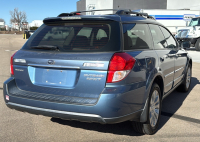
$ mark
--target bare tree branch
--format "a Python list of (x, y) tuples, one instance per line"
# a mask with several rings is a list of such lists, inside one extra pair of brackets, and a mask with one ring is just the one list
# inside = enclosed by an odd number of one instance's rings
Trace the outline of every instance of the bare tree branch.
[(18, 8), (16, 8), (12, 11), (10, 11), (11, 19), (10, 17), (10, 22), (11, 24), (15, 23), (13, 24), (18, 24), (18, 29), (19, 31), (22, 26), (22, 22), (26, 22), (27, 21), (27, 17), (26, 12), (23, 11), (19, 11)]

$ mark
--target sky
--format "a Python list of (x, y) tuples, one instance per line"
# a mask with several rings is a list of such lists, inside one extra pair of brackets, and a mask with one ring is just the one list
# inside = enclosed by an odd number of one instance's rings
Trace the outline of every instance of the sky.
[(6, 23), (4, 24), (9, 25), (10, 25), (10, 11), (13, 11), (15, 7), (16, 8), (17, 8), (21, 11), (22, 11), (26, 12), (27, 16), (27, 22), (31, 23), (34, 20), (43, 20), (44, 18), (51, 17), (55, 17), (59, 15), (61, 13), (66, 13), (74, 11), (76, 11), (76, 2), (79, 0), (0, 0), (0, 18), (4, 19)]

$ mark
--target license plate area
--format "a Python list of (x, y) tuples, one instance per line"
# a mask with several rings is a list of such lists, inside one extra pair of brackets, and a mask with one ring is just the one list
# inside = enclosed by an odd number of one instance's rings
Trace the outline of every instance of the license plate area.
[(69, 88), (74, 87), (74, 86), (76, 82), (77, 74), (77, 70), (71, 69), (63, 69), (55, 68), (57, 69), (51, 68), (33, 67), (29, 66), (28, 68), (29, 76), (31, 81), (34, 85), (43, 86), (53, 87), (64, 88)]

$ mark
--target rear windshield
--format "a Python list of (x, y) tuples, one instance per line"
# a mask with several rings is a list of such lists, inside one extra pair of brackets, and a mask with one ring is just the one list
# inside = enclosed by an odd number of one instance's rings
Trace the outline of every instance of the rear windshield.
[(90, 22), (92, 23), (63, 23), (49, 24), (47, 25), (43, 24), (29, 39), (22, 49), (29, 50), (43, 50), (41, 49), (33, 49), (30, 47), (41, 46), (54, 46), (58, 47), (60, 52), (94, 52), (115, 51), (119, 51), (120, 49), (120, 28), (119, 23), (115, 22), (108, 22), (110, 23), (100, 22), (96, 23)]

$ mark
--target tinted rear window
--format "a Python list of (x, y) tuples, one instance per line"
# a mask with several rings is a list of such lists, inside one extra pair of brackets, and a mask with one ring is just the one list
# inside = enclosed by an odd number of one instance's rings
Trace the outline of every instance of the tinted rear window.
[(31, 49), (31, 47), (36, 46), (41, 46), (46, 45), (57, 46), (61, 52), (94, 52), (115, 51), (119, 51), (120, 49), (120, 30), (119, 23), (115, 22), (104, 23), (100, 22), (101, 23), (64, 23), (50, 24), (46, 25), (44, 24), (30, 37), (28, 41), (22, 49), (35, 50), (42, 50), (40, 49)]
[(123, 28), (124, 42), (124, 49), (126, 50), (143, 49), (152, 49), (152, 44), (151, 39), (152, 41), (148, 25), (146, 24), (123, 24)]

